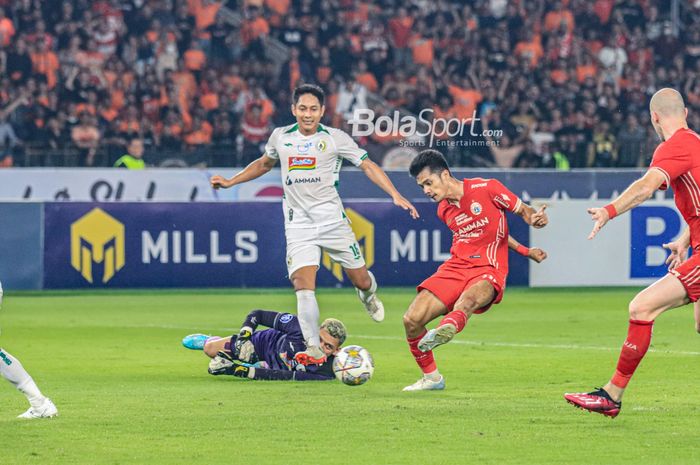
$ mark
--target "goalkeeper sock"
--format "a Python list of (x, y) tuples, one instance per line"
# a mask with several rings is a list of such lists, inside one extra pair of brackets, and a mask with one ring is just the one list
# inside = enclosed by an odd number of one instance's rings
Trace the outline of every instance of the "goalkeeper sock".
[(27, 397), (32, 407), (39, 408), (43, 403), (45, 399), (34, 381), (18, 360), (10, 354), (2, 349), (0, 349), (0, 374), (12, 384)]
[(365, 302), (372, 294), (376, 293), (377, 289), (377, 283), (375, 278), (372, 272), (368, 270), (368, 272), (371, 282), (370, 288), (366, 290), (364, 290), (357, 288), (361, 299)]
[(304, 339), (308, 346), (320, 347), (319, 328), (319, 321), (320, 313), (314, 290), (305, 289), (296, 291), (297, 303), (297, 314)]

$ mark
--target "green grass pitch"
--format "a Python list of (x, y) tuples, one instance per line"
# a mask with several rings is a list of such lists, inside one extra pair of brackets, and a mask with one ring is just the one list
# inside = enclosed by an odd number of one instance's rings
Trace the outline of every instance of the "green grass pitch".
[(64, 293), (7, 293), (2, 315), (0, 345), (18, 357), (59, 408), (60, 417), (44, 421), (23, 422), (14, 418), (27, 408), (24, 397), (0, 380), (0, 464), (194, 464), (205, 463), (266, 464), (624, 464), (700, 464), (700, 393), (700, 336), (694, 332), (691, 305), (662, 315), (654, 329), (653, 347), (630, 384), (621, 415), (614, 420), (575, 409), (562, 400), (563, 392), (587, 390), (605, 382), (612, 373), (627, 326), (627, 304), (636, 289), (533, 290), (509, 288), (503, 303), (472, 319), (455, 341), (436, 350), (436, 360), (448, 383), (445, 392), (404, 393), (400, 390), (420, 376), (404, 340), (401, 318), (414, 293), (405, 289), (384, 289), (381, 294), (388, 312), (385, 322), (377, 325), (366, 315), (351, 289), (319, 290), (322, 317), (336, 316), (349, 326), (349, 343), (365, 346), (377, 362), (374, 378), (364, 386), (350, 387), (337, 383), (258, 382), (207, 375), (205, 355), (182, 348), (180, 338), (195, 331), (223, 335), (236, 331), (246, 313), (254, 308), (294, 311), (295, 301), (291, 291), (144, 291)]

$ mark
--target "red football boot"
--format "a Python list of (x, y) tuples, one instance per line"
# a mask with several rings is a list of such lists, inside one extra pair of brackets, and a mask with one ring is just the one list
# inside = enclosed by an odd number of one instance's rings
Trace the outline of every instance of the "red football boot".
[(612, 418), (616, 417), (620, 413), (621, 407), (621, 402), (615, 402), (604, 389), (600, 388), (599, 389), (588, 393), (566, 393), (564, 396), (565, 400), (578, 408), (592, 412), (599, 413)]
[(326, 356), (321, 349), (317, 346), (308, 346), (306, 351), (299, 352), (295, 354), (295, 358), (296, 362), (300, 364), (305, 366), (312, 365), (320, 365), (326, 361)]

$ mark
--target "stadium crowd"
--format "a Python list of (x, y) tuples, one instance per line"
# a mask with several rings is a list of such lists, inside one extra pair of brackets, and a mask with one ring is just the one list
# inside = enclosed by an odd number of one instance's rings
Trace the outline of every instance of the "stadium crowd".
[[(401, 115), (422, 115), (444, 120), (477, 118), (455, 137), (438, 136), (433, 143), (456, 166), (497, 167), (634, 167), (646, 164), (658, 140), (646, 118), (649, 95), (664, 85), (678, 88), (687, 100), (690, 126), (700, 129), (700, 2), (680, 2), (681, 15), (673, 15), (674, 0), (462, 0), (226, 0), (79, 0), (56, 2), (33, 0), (0, 0), (0, 166), (112, 166), (135, 137), (143, 142), (146, 163), (169, 166), (208, 165), (244, 165), (259, 155), (273, 127), (293, 122), (289, 109), (291, 91), (298, 82), (318, 82), (327, 92), (325, 123), (346, 129), (355, 109), (371, 108), (377, 117), (401, 110)], [(375, 160), (387, 167), (403, 167), (415, 151), (428, 147), (425, 140), (376, 132), (357, 138)]]

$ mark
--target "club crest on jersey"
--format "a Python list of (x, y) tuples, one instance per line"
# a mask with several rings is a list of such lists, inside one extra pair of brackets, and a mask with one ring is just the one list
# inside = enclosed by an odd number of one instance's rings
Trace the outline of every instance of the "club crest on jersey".
[(313, 142), (310, 142), (310, 141), (303, 144), (298, 144), (297, 146), (297, 150), (301, 153), (307, 153), (312, 146), (313, 148)]
[(325, 152), (326, 148), (327, 148), (327, 144), (325, 140), (320, 140), (317, 145), (316, 147), (319, 152)]
[(280, 322), (283, 323), (287, 323), (291, 321), (293, 317), (293, 315), (289, 314), (285, 314), (280, 317)]
[(481, 214), (482, 210), (482, 208), (481, 204), (475, 201), (474, 201), (471, 203), (470, 210), (473, 215), (477, 215)]
[(289, 157), (288, 166), (288, 171), (301, 170), (312, 170), (316, 168), (316, 157), (302, 157)]

